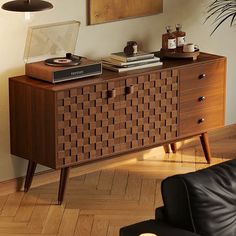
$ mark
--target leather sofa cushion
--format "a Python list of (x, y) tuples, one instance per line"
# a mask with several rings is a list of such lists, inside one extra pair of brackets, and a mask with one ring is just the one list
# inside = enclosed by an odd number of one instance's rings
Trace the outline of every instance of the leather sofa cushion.
[(120, 231), (120, 236), (138, 236), (143, 233), (151, 233), (155, 234), (159, 236), (200, 236), (196, 234), (185, 230), (184, 230), (173, 227), (161, 221), (151, 220), (147, 220), (149, 221), (144, 221), (136, 224), (121, 228)]
[(191, 230), (203, 236), (236, 236), (236, 160), (234, 159), (196, 172), (175, 176), (168, 178), (162, 182), (162, 192), (166, 215), (169, 222), (170, 223), (177, 226), (183, 226), (183, 228)]

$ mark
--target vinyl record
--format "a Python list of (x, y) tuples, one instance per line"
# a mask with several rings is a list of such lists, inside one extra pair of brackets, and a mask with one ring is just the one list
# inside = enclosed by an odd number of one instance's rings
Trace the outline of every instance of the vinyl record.
[(60, 57), (56, 58), (50, 58), (45, 60), (45, 64), (50, 66), (67, 67), (72, 66), (76, 66), (80, 64), (80, 59), (75, 59), (72, 57), (71, 59), (64, 57)]

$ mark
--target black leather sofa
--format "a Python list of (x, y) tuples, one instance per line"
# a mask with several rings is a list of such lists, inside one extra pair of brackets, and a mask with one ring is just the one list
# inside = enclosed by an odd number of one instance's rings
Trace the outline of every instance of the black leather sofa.
[(169, 177), (162, 182), (162, 194), (164, 205), (162, 208), (156, 209), (156, 219), (142, 222), (122, 228), (120, 230), (120, 236), (138, 236), (142, 233), (154, 233), (160, 236), (192, 236), (196, 235), (207, 236), (236, 236), (236, 159), (227, 161), (196, 172)]

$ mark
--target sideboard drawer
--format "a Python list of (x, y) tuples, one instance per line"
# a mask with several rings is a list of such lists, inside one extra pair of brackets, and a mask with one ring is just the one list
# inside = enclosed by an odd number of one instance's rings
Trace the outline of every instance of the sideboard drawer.
[(219, 127), (224, 125), (225, 94), (225, 61), (220, 61), (210, 62), (204, 64), (185, 68), (180, 70), (180, 123), (179, 132), (180, 136), (190, 135), (194, 133), (201, 133), (207, 130)]
[(201, 133), (211, 129), (221, 127), (224, 123), (224, 112), (223, 107), (218, 108), (214, 106), (214, 108), (206, 110), (197, 111), (193, 112), (186, 113), (184, 114), (186, 115), (181, 117), (180, 128), (180, 135), (190, 135), (194, 133)]
[(205, 87), (197, 89), (189, 90), (188, 90), (181, 92), (180, 101), (180, 106), (181, 116), (180, 120), (182, 120), (182, 118), (184, 118), (186, 113), (191, 112), (205, 110), (208, 108), (217, 107), (223, 107), (224, 105), (224, 87), (220, 85), (216, 84), (212, 84), (214, 85), (211, 87)]
[(215, 62), (211, 62), (200, 65), (195, 66), (186, 68), (180, 70), (180, 91), (184, 91), (186, 90), (204, 87), (210, 86), (214, 84), (216, 84), (221, 87), (224, 87), (225, 69), (225, 62), (223, 61), (219, 61)]

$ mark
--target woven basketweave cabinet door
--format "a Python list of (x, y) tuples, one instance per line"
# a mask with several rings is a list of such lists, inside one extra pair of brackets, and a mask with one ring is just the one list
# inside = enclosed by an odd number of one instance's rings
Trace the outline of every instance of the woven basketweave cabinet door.
[(60, 167), (88, 161), (107, 156), (119, 152), (119, 94), (113, 97), (108, 98), (108, 92), (114, 90), (119, 90), (120, 81), (113, 81), (94, 85), (90, 85), (73, 89), (58, 92), (56, 96), (57, 124), (57, 166)]
[(177, 137), (178, 113), (178, 71), (164, 71), (166, 72), (149, 74), (142, 76), (135, 77), (122, 80), (122, 86), (128, 88), (132, 86), (133, 90), (131, 94), (127, 94), (121, 99), (120, 112), (120, 126), (121, 150), (124, 151), (130, 149), (154, 145), (169, 139)]
[[(56, 110), (57, 138), (56, 142), (57, 156), (57, 168), (72, 165), (118, 154), (129, 150), (157, 144), (165, 140), (177, 137), (178, 113), (178, 71), (166, 71), (159, 73), (148, 74), (136, 77), (118, 79), (107, 82), (102, 82), (97, 84), (60, 91), (56, 93)], [(126, 90), (131, 87), (133, 87), (128, 94)]]

